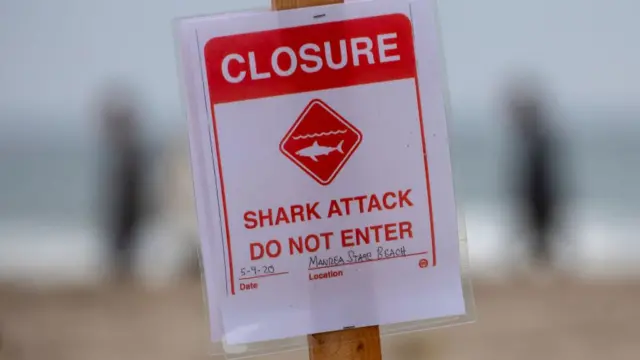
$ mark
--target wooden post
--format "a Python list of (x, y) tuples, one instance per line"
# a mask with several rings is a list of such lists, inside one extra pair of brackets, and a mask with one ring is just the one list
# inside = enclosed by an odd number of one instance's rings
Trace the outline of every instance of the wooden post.
[(282, 10), (314, 6), (335, 4), (344, 3), (344, 0), (271, 0), (272, 4), (272, 10)]
[[(311, 335), (308, 336), (310, 360), (382, 360), (379, 330), (379, 326), (372, 326), (373, 327), (358, 328)], [(272, 10), (282, 10), (323, 5), (344, 3), (344, 0), (272, 0)]]
[(373, 327), (358, 328), (311, 335), (308, 336), (310, 360), (382, 360), (379, 330), (379, 326), (371, 326)]

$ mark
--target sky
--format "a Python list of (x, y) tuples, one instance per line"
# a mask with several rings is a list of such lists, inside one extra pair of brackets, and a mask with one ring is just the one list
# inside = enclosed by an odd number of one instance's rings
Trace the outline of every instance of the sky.
[[(126, 77), (138, 91), (150, 117), (158, 117), (170, 122), (182, 117), (171, 23), (177, 17), (269, 6), (269, 0), (55, 0), (0, 0), (0, 124), (33, 120), (56, 128), (73, 127), (88, 121), (98, 89), (110, 78)], [(620, 106), (640, 112), (640, 49), (638, 45), (640, 2), (636, 0), (442, 0), (439, 4), (442, 39), (452, 107), (460, 111), (489, 111), (496, 102), (506, 75), (513, 69), (524, 68), (536, 70), (546, 81), (560, 102), (569, 108), (610, 107)]]

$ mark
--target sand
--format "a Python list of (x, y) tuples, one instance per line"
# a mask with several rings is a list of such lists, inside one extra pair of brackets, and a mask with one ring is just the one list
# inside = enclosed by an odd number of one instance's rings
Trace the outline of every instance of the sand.
[[(521, 281), (495, 283), (474, 281), (478, 320), (472, 324), (415, 334), (391, 337), (383, 342), (384, 359), (459, 359), (520, 360), (561, 359), (565, 360), (640, 359), (640, 281), (598, 282), (565, 279), (549, 284)], [(207, 338), (205, 310), (200, 284), (196, 281), (186, 281), (182, 284), (160, 290), (145, 290), (138, 286), (106, 286), (90, 289), (27, 290), (9, 286), (0, 286), (0, 330), (2, 338), (0, 360), (65, 360), (140, 359), (169, 360), (211, 359)], [(283, 360), (307, 359), (306, 351), (272, 355), (263, 358)]]

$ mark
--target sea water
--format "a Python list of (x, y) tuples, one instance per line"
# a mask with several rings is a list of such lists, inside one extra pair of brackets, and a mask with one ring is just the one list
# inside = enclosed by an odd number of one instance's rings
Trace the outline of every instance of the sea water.
[[(104, 269), (105, 249), (101, 211), (102, 196), (106, 194), (101, 177), (101, 152), (94, 141), (80, 141), (81, 137), (58, 139), (54, 134), (45, 142), (4, 142), (0, 155), (0, 280), (49, 282), (62, 281), (92, 281), (98, 278)], [(564, 207), (563, 227), (556, 233), (562, 262), (580, 273), (592, 275), (614, 273), (640, 274), (640, 124), (632, 121), (583, 121), (574, 119), (561, 124), (556, 130), (562, 142), (567, 201)], [(451, 128), (452, 153), (456, 182), (456, 193), (467, 229), (468, 247), (473, 270), (480, 272), (503, 268), (521, 258), (524, 233), (518, 230), (518, 219), (509, 190), (512, 173), (508, 130), (497, 121), (479, 121), (465, 120), (454, 122)], [(155, 189), (153, 179), (147, 187), (150, 213), (140, 232), (148, 244), (153, 244), (157, 231), (153, 225), (153, 197)], [(160, 137), (147, 146), (146, 173), (155, 175), (164, 138)], [(175, 269), (174, 259), (169, 256), (155, 264), (159, 270)], [(165, 241), (160, 247), (177, 246), (170, 241)]]

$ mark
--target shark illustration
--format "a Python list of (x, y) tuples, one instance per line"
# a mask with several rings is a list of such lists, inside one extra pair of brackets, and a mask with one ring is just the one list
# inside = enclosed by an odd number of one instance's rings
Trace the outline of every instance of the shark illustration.
[(338, 151), (339, 153), (344, 154), (342, 147), (344, 141), (341, 141), (336, 147), (332, 147), (322, 146), (318, 144), (317, 140), (310, 146), (302, 149), (295, 153), (299, 156), (310, 157), (313, 161), (318, 162), (317, 157), (330, 154), (334, 151)]

